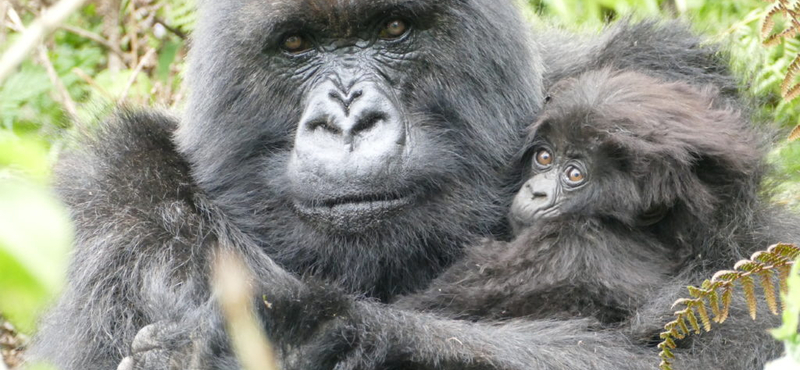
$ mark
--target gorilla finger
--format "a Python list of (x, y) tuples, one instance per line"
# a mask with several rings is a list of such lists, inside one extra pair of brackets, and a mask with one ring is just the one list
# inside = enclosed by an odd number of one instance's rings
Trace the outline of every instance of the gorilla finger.
[(134, 370), (134, 362), (133, 358), (129, 357), (126, 357), (122, 359), (117, 368), (117, 370)]
[(139, 331), (134, 338), (131, 350), (133, 354), (148, 351), (159, 348), (161, 348), (173, 343), (177, 335), (177, 325), (173, 322), (160, 321), (146, 326), (139, 330)]

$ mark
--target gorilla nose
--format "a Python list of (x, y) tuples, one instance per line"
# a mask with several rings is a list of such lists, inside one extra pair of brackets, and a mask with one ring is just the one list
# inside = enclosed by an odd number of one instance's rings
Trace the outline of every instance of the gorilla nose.
[(349, 93), (344, 93), (339, 89), (334, 89), (328, 93), (330, 98), (341, 103), (345, 110), (345, 111), (349, 111), (350, 107), (355, 100), (359, 98), (363, 95), (363, 89), (350, 89)]
[(546, 198), (549, 196), (547, 191), (546, 191), (540, 187), (542, 186), (537, 186), (535, 187), (532, 183), (535, 181), (530, 181), (526, 182), (525, 186), (530, 194), (531, 195), (531, 199), (535, 200), (538, 198)]
[(336, 142), (351, 146), (355, 137), (362, 136), (371, 131), (379, 131), (365, 138), (363, 144), (370, 145), (383, 142), (386, 137), (399, 141), (404, 138), (400, 116), (394, 103), (373, 84), (367, 83), (360, 86), (354, 86), (346, 92), (335, 86), (326, 86), (327, 94), (313, 94), (311, 99), (300, 123), (300, 133), (304, 132), (312, 136), (317, 133), (327, 134), (327, 138), (321, 137), (314, 141), (320, 148)]
[(304, 123), (305, 128), (310, 131), (323, 130), (335, 137), (341, 137), (344, 144), (348, 147), (349, 151), (353, 150), (353, 142), (354, 138), (369, 131), (382, 124), (389, 119), (389, 115), (383, 111), (377, 110), (367, 110), (344, 116), (333, 114), (324, 114), (319, 117)]
[(298, 127), (295, 143), (296, 166), (299, 171), (311, 171), (328, 178), (340, 178), (343, 174), (353, 178), (374, 177), (377, 173), (385, 172), (387, 166), (394, 162), (401, 152), (405, 142), (406, 133), (401, 114), (395, 102), (374, 83), (367, 82), (358, 84), (345, 91), (332, 83), (326, 83), (311, 92), (309, 100)]

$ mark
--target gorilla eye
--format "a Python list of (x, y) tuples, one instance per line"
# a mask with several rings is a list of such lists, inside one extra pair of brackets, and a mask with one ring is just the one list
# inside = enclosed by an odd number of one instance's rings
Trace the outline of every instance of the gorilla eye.
[(585, 179), (585, 175), (580, 169), (575, 166), (569, 166), (566, 171), (567, 179), (571, 185), (578, 185), (582, 183)]
[(397, 19), (393, 19), (386, 23), (380, 32), (380, 37), (383, 39), (395, 39), (400, 37), (404, 35), (408, 28), (406, 24), (403, 20)]
[(310, 45), (308, 41), (303, 37), (299, 35), (290, 35), (284, 39), (283, 44), (283, 48), (287, 51), (291, 53), (299, 53), (310, 49)]
[(537, 165), (544, 168), (548, 167), (552, 164), (553, 160), (552, 155), (549, 151), (545, 149), (541, 149), (536, 153), (535, 157), (535, 161)]

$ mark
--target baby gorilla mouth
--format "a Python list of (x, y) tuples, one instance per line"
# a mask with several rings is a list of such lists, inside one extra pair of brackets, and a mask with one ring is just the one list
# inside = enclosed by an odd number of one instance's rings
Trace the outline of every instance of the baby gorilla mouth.
[(378, 225), (383, 221), (400, 212), (413, 204), (416, 196), (410, 193), (375, 193), (353, 194), (309, 200), (296, 199), (294, 203), (294, 210), (303, 220), (312, 224), (317, 227), (321, 227), (329, 231), (335, 230), (348, 233), (360, 233)]

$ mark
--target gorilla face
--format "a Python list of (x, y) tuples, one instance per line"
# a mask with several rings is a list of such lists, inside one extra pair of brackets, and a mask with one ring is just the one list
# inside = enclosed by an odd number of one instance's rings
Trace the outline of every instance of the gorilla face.
[[(283, 50), (294, 58), (307, 53), (305, 63), (322, 69), (311, 84), (298, 125), (287, 171), (294, 208), (300, 217), (311, 223), (331, 226), (336, 229), (354, 231), (352, 225), (369, 225), (371, 220), (383, 220), (415, 203), (415, 189), (420, 187), (420, 181), (407, 178), (403, 171), (413, 166), (414, 146), (421, 144), (416, 140), (409, 140), (408, 118), (401, 100), (403, 92), (392, 85), (390, 81), (403, 81), (403, 76), (397, 72), (409, 67), (404, 60), (413, 57), (417, 48), (412, 23), (390, 11), (375, 27), (366, 27), (357, 38), (321, 40), (324, 44), (314, 43), (315, 37), (298, 33), (289, 35), (283, 42)], [(334, 59), (333, 63), (325, 63), (326, 58)], [(326, 50), (334, 56), (323, 55)]]
[(591, 186), (588, 174), (589, 167), (587, 163), (592, 157), (571, 156), (575, 149), (568, 143), (564, 143), (559, 147), (573, 150), (560, 150), (556, 152), (550, 144), (541, 143), (534, 149), (530, 159), (532, 176), (523, 186), (514, 198), (510, 212), (510, 220), (516, 235), (521, 230), (530, 226), (539, 221), (556, 217), (561, 214), (561, 207), (563, 203), (577, 192), (583, 191), (586, 187)]
[(191, 96), (185, 120), (177, 134), (180, 148), (191, 162), (197, 183), (246, 231), (261, 241), (284, 266), (321, 271), (359, 266), (359, 282), (371, 263), (384, 274), (399, 274), (394, 269), (415, 268), (409, 259), (438, 260), (477, 234), (487, 234), (501, 222), (506, 202), (504, 170), (519, 143), (522, 127), (533, 119), (541, 100), (541, 69), (512, 4), (493, 0), (446, 1), (434, 0), (355, 0), (241, 1), (206, 2), (202, 7), (200, 29), (196, 30), (190, 74)]

